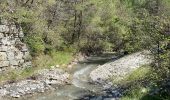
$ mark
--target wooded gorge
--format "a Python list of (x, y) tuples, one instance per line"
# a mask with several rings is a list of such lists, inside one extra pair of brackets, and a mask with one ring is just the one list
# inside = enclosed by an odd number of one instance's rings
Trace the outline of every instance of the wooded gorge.
[(32, 48), (33, 52), (49, 52), (54, 49), (59, 50), (69, 47), (77, 48), (77, 52), (78, 51), (93, 53), (101, 51), (117, 51), (124, 50), (130, 52), (141, 49), (145, 47), (145, 49), (151, 45), (151, 44), (155, 45), (159, 42), (157, 41), (166, 40), (169, 34), (169, 9), (168, 0), (161, 1), (157, 0), (150, 1), (150, 0), (113, 0), (109, 0), (105, 1), (99, 0), (94, 0), (90, 1), (86, 0), (47, 0), (49, 1), (41, 0), (16, 0), (10, 1), (6, 0), (1, 2), (1, 18), (4, 18), (14, 22), (22, 26), (24, 31), (28, 38), (24, 40), (29, 43), (27, 44), (33, 44), (30, 42), (37, 42), (32, 45), (29, 47)]
[[(152, 66), (155, 73), (154, 75), (159, 81), (163, 82), (169, 80), (170, 76), (170, 0), (0, 0), (0, 18), (1, 22), (15, 23), (16, 26), (21, 27), (25, 36), (22, 41), (27, 44), (31, 54), (34, 67), (50, 66), (54, 64), (58, 64), (64, 66), (72, 61), (76, 53), (81, 53), (88, 56), (93, 55), (99, 55), (105, 52), (114, 52), (125, 55), (144, 50), (150, 51), (154, 58), (153, 63), (149, 66)], [(164, 100), (168, 100), (166, 97)], [(170, 94), (167, 93), (169, 97)], [(170, 91), (168, 88), (167, 91)]]

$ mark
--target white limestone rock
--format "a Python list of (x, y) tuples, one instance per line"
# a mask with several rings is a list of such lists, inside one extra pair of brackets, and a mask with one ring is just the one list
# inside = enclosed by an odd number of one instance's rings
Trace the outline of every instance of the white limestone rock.
[(0, 25), (0, 32), (3, 33), (9, 33), (9, 29), (10, 30), (8, 26), (6, 25)]
[(3, 38), (4, 36), (4, 34), (2, 33), (0, 33), (0, 38)]
[(7, 59), (7, 55), (6, 52), (0, 52), (0, 61), (5, 61)]
[(10, 63), (9, 61), (0, 61), (0, 65), (1, 69), (3, 67), (8, 67)]
[(15, 25), (15, 23), (10, 23), (10, 24), (5, 20), (2, 19), (3, 23), (0, 23), (3, 25), (0, 25), (0, 65), (1, 69), (0, 71), (3, 71), (9, 68), (17, 68), (15, 69), (31, 67), (32, 63), (31, 65), (30, 59), (28, 59), (30, 56), (29, 51), (26, 45), (26, 44), (21, 41), (24, 36), (24, 34), (21, 27)]

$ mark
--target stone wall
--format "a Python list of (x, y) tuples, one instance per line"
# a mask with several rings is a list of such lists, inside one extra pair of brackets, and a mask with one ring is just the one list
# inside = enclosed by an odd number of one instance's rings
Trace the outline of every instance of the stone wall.
[(22, 42), (22, 38), (24, 37), (23, 31), (22, 31), (21, 27), (18, 26), (13, 23), (10, 23), (10, 24), (5, 21), (3, 23), (1, 20), (0, 29), (0, 71), (4, 71), (10, 69), (16, 69), (30, 67), (31, 65), (31, 63), (29, 59), (30, 57), (28, 49), (25, 43)]

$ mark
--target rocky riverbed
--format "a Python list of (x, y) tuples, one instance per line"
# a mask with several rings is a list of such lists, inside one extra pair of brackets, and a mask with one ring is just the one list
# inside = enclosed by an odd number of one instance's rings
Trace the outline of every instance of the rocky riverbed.
[(52, 90), (57, 88), (57, 86), (59, 86), (69, 84), (70, 80), (70, 75), (68, 73), (61, 69), (43, 69), (45, 70), (40, 70), (39, 72), (29, 79), (24, 80), (16, 82), (17, 83), (12, 83), (6, 84), (0, 87), (0, 96), (3, 97), (11, 97), (18, 98), (27, 95), (31, 95), (37, 93), (42, 93), (48, 90)]
[(109, 62), (103, 65), (99, 65), (98, 68), (97, 68), (90, 73), (90, 78), (91, 76), (92, 81), (97, 83), (104, 84), (105, 87), (108, 88), (111, 86), (112, 86), (112, 82), (108, 82), (110, 81), (110, 79), (114, 81), (118, 81), (122, 79), (127, 75), (136, 69), (142, 66), (143, 65), (150, 64), (152, 61), (148, 51), (142, 51), (144, 52), (139, 52), (129, 55), (126, 56), (114, 61)]
[[(138, 68), (143, 65), (151, 63), (150, 56), (147, 55), (148, 52), (144, 51), (145, 52), (139, 52), (129, 55), (120, 58), (120, 56), (114, 55), (106, 56), (106, 57), (102, 55), (101, 56), (97, 56), (89, 57), (85, 60), (81, 62), (77, 63), (79, 60), (75, 60), (71, 63), (70, 63), (68, 68), (72, 69), (73, 70), (68, 73), (67, 72), (63, 70), (58, 68), (58, 66), (52, 66), (51, 69), (46, 69), (40, 70), (34, 75), (28, 79), (23, 80), (15, 83), (11, 83), (4, 85), (0, 88), (0, 98), (3, 97), (13, 97), (15, 98), (24, 97), (28, 100), (75, 100), (73, 99), (82, 100), (112, 100), (110, 99), (118, 100), (121, 96), (123, 92), (125, 89), (118, 86), (111, 84), (113, 83), (109, 81), (111, 77), (113, 81), (114, 80), (119, 80), (123, 78), (134, 70)], [(53, 90), (52, 92), (44, 92), (46, 91), (50, 91)], [(38, 92), (38, 96), (33, 94), (37, 94)], [(27, 96), (31, 95), (31, 96), (27, 98)], [(70, 73), (74, 75), (72, 75), (68, 74)], [(96, 83), (101, 83), (99, 84), (94, 84)], [(72, 78), (69, 77), (71, 76)], [(68, 84), (70, 85), (65, 85)]]
[[(42, 93), (47, 91), (56, 90), (60, 87), (66, 85), (71, 84), (71, 75), (67, 72), (65, 70), (58, 68), (61, 66), (57, 65), (54, 65), (56, 66), (51, 66), (51, 69), (42, 69), (38, 71), (32, 76), (27, 79), (22, 80), (12, 83), (7, 83), (1, 86), (0, 87), (0, 99), (5, 97), (11, 98), (11, 97), (15, 98), (19, 98), (24, 96), (33, 95), (38, 93)], [(68, 67), (68, 69), (72, 69), (72, 67), (80, 61), (83, 61), (85, 58), (85, 56), (81, 54), (77, 54), (75, 57), (75, 59), (67, 65)]]

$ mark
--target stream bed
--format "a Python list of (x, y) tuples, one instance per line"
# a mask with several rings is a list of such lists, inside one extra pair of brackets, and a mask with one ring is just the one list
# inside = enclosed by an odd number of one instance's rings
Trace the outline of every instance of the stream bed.
[[(28, 97), (24, 97), (16, 100), (53, 100), (113, 100), (111, 99), (105, 99), (103, 98), (113, 97), (113, 95), (111, 95), (113, 91), (112, 91), (109, 93), (107, 93), (109, 91), (104, 91), (106, 92), (106, 95), (104, 97), (103, 90), (104, 92), (103, 86), (99, 85), (100, 84), (95, 84), (92, 82), (91, 81), (89, 75), (91, 72), (93, 70), (97, 68), (97, 66), (101, 65), (112, 60), (112, 61), (115, 60), (116, 56), (110, 55), (108, 56), (104, 55), (106, 56), (101, 55), (103, 56), (96, 56), (90, 57), (83, 61), (77, 64), (71, 69), (69, 71), (72, 75), (72, 80), (70, 85), (62, 86), (55, 90), (51, 92), (47, 92), (40, 94), (35, 95)], [(102, 93), (102, 97), (101, 95)]]

